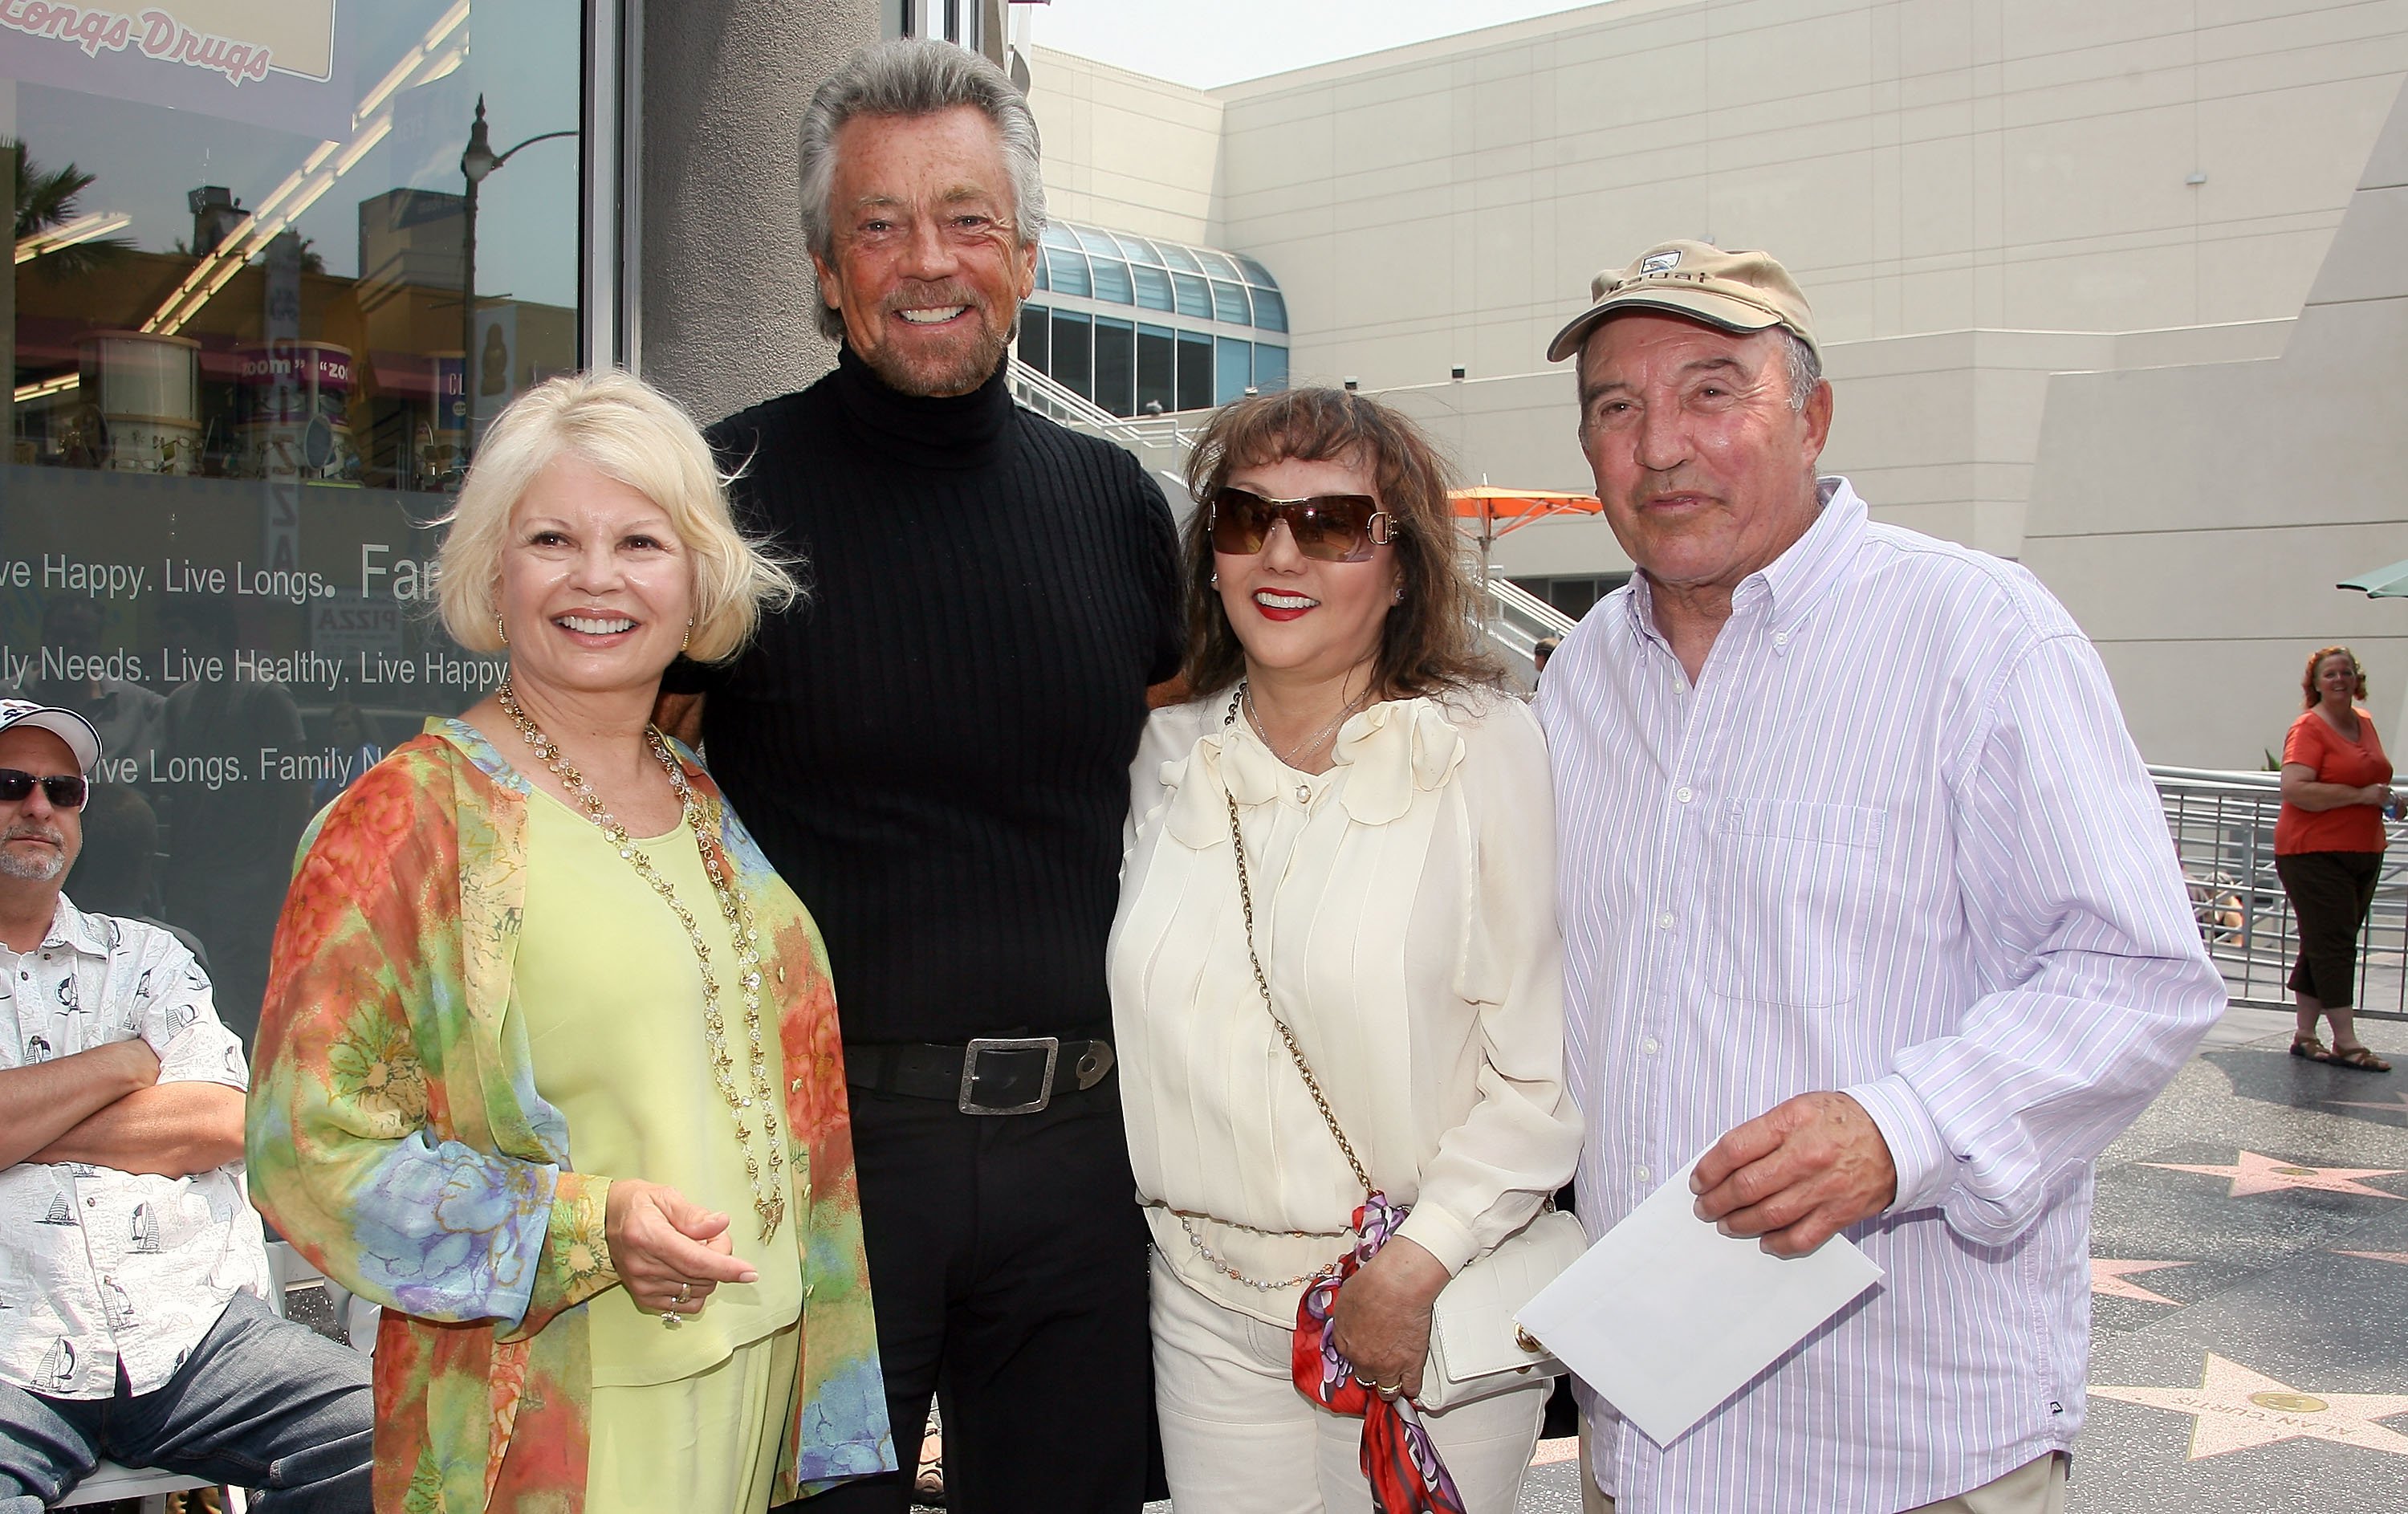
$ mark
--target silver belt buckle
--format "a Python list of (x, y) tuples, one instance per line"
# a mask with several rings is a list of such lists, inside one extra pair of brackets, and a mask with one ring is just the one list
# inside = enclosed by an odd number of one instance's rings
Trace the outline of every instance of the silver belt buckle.
[[(1013, 1115), (1043, 1111), (1049, 1104), (1061, 1044), (1057, 1036), (1023, 1038), (974, 1038), (967, 1043), (957, 1104), (961, 1113), (978, 1115)], [(989, 1105), (975, 1102), (974, 1095), (980, 1058), (988, 1051), (1031, 1051), (1042, 1049), (1046, 1060), (1036, 1100), (1013, 1105)]]

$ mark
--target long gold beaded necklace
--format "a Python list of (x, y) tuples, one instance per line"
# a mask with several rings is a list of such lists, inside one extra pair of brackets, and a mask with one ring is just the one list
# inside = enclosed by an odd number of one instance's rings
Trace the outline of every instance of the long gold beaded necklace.
[[(683, 924), (701, 971), (705, 1031), (715, 1083), (733, 1114), (764, 1244), (778, 1231), (784, 1213), (783, 1158), (760, 1015), (761, 967), (751, 913), (708, 834), (710, 816), (659, 728), (647, 726), (647, 744), (667, 774), (730, 932), (738, 960), (738, 976), (749, 1039), (752, 1098), (745, 1098), (736, 1086), (718, 1001), (719, 986), (696, 919), (572, 763), (521, 708), (506, 677), (496, 693), (497, 702), (547, 769), (570, 791), (585, 814)], [(757, 1105), (767, 1146), (766, 1186), (745, 1114)]]

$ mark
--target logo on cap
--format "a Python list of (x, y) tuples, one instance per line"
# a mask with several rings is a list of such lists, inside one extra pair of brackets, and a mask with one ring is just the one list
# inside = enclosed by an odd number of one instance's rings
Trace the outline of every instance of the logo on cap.
[(1641, 266), (1641, 276), (1644, 277), (1670, 271), (1680, 264), (1683, 253), (1677, 250), (1670, 250), (1652, 254), (1643, 259)]

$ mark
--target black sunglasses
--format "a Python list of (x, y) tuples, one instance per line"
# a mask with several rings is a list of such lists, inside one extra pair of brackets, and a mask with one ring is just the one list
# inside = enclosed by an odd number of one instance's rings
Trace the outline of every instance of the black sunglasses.
[(58, 774), (39, 776), (14, 769), (0, 769), (0, 802), (14, 803), (25, 800), (38, 782), (50, 806), (63, 810), (79, 810), (85, 804), (89, 792), (89, 780), (80, 774)]
[(1271, 499), (1241, 488), (1223, 486), (1211, 499), (1211, 544), (1215, 552), (1240, 556), (1261, 553), (1274, 526), (1284, 521), (1301, 555), (1321, 561), (1357, 562), (1368, 560), (1376, 546), (1388, 544), (1396, 536), (1395, 523), (1371, 496), (1355, 494), (1325, 495), (1294, 499)]

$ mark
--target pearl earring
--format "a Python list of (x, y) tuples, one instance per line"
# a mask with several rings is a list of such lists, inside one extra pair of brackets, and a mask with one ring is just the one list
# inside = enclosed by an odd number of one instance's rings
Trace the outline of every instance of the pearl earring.
[(1406, 593), (1404, 586), (1400, 584), (1393, 591), (1392, 603), (1401, 604), (1405, 600)]
[(1217, 589), (1220, 585), (1220, 579), (1216, 570), (1211, 576), (1210, 581), (1210, 586)]

